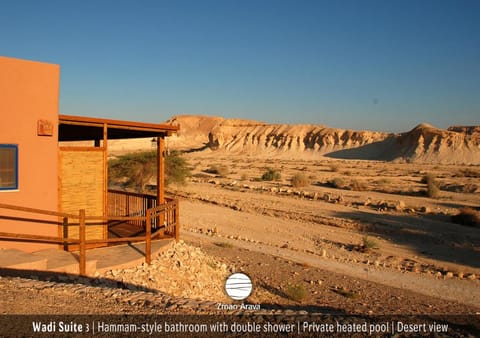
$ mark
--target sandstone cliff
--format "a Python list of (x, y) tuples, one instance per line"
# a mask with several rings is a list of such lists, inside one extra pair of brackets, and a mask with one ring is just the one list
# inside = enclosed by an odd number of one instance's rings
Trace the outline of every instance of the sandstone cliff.
[(178, 136), (169, 138), (169, 143), (172, 147), (191, 150), (225, 152), (230, 154), (285, 157), (294, 158), (317, 158), (321, 156), (336, 158), (437, 163), (480, 164), (480, 126), (456, 126), (443, 130), (427, 124), (421, 124), (408, 132), (396, 134), (368, 131), (343, 130), (320, 125), (304, 125), (270, 124), (256, 121), (204, 116), (174, 116), (167, 123), (181, 126)]

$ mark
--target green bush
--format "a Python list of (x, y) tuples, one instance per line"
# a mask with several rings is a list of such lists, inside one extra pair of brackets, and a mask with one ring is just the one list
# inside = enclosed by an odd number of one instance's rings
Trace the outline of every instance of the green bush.
[(292, 186), (297, 188), (302, 187), (304, 187), (310, 185), (310, 180), (305, 174), (301, 173), (297, 173), (291, 178), (291, 182)]
[[(122, 155), (116, 159), (108, 161), (108, 170), (109, 184), (118, 184), (120, 181), (126, 187), (138, 190), (143, 191), (148, 182), (156, 178), (157, 172), (157, 155), (156, 151), (149, 151), (147, 152), (139, 152)], [(173, 151), (165, 156), (165, 185), (173, 183), (184, 184), (186, 180), (191, 174), (187, 163), (178, 151)]]
[(276, 180), (276, 181), (281, 179), (281, 175), (278, 171), (271, 168), (267, 168), (267, 171), (261, 176), (261, 180), (266, 181), (271, 181)]
[(176, 151), (172, 151), (166, 155), (165, 160), (165, 184), (168, 185), (173, 183), (183, 185), (186, 183), (186, 178), (191, 176), (191, 172), (188, 167), (188, 162), (184, 158), (180, 152)]

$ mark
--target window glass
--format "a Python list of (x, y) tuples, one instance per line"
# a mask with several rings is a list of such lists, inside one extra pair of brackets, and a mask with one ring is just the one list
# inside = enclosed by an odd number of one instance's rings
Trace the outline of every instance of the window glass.
[(12, 145), (0, 144), (0, 190), (13, 190), (18, 189), (18, 145)]

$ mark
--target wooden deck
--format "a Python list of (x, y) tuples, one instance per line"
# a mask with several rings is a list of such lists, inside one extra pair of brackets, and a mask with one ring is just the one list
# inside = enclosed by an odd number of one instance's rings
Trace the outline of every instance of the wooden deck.
[[(138, 237), (142, 237), (146, 235), (145, 229), (143, 227), (125, 222), (118, 221), (118, 222), (111, 223), (108, 227), (108, 239), (119, 238)], [(156, 238), (160, 239), (171, 238), (171, 236), (166, 236), (164, 231)], [(115, 245), (118, 243), (110, 243), (109, 246)], [(122, 242), (118, 244), (123, 244)]]

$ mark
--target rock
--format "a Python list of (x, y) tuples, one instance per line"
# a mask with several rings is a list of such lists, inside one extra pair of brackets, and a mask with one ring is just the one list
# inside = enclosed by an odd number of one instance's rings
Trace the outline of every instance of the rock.
[(395, 204), (395, 210), (399, 211), (403, 211), (405, 208), (405, 202), (401, 200), (399, 201)]
[(426, 213), (430, 213), (431, 211), (432, 210), (428, 207), (424, 206), (423, 205), (420, 209), (421, 212)]
[(327, 253), (325, 249), (322, 249), (321, 252), (321, 257), (325, 258), (327, 255)]

